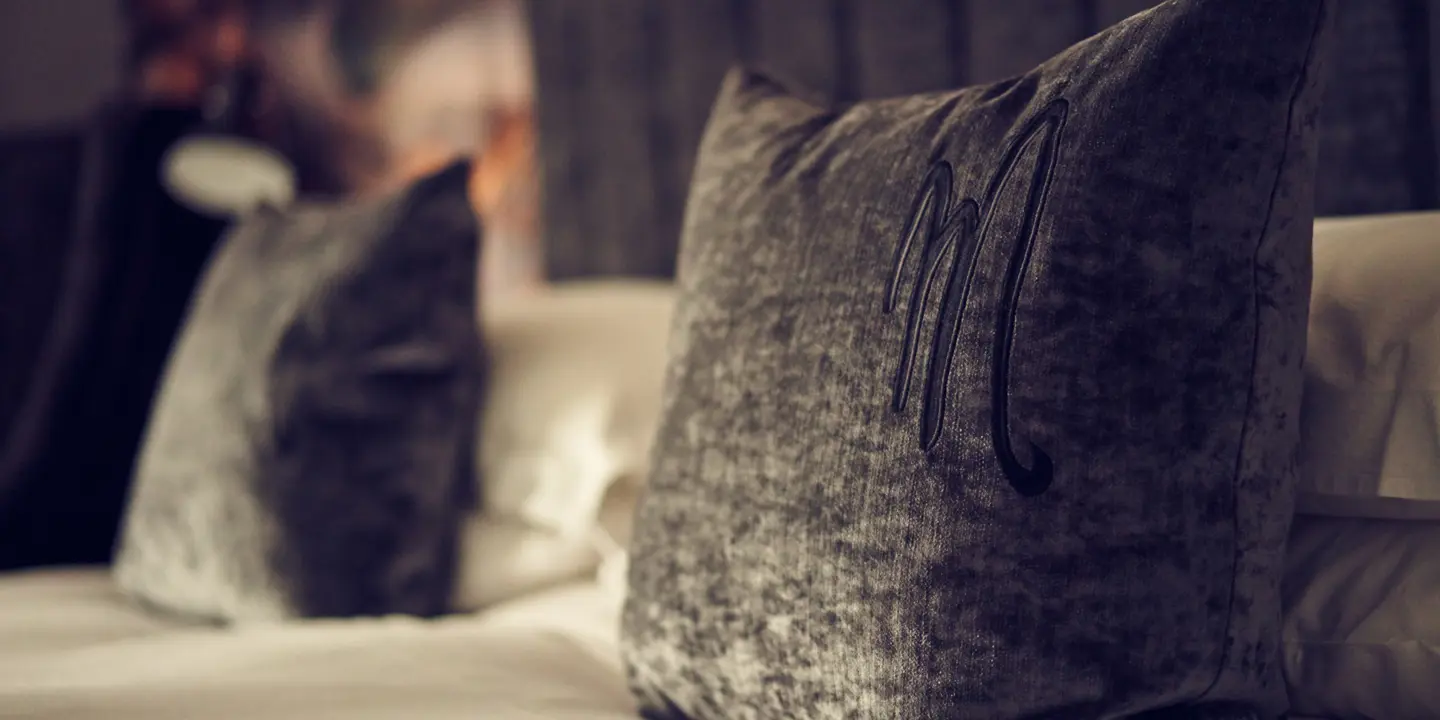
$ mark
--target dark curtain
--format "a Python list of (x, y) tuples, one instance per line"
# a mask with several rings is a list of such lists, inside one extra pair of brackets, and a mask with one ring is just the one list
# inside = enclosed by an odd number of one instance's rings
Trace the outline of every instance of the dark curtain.
[[(194, 110), (157, 108), (133, 114), (109, 113), (85, 140), (56, 141), (57, 148), (84, 147), (80, 152), (51, 150), (52, 173), (31, 180), (30, 195), (49, 199), (44, 219), (17, 229), (3, 216), (6, 275), (41, 267), (44, 273), (23, 290), (7, 293), (9, 313), (31, 320), (16, 323), (0, 353), (4, 376), (24, 379), (22, 391), (11, 388), (5, 398), (7, 476), (0, 476), (0, 569), (40, 565), (108, 562), (154, 393), (193, 288), (222, 230), (222, 221), (197, 215), (177, 205), (160, 186), (158, 168), (165, 149), (201, 119)], [(5, 207), (0, 213), (24, 215), (27, 210)], [(10, 344), (12, 338), (32, 345)]]
[[(732, 63), (741, 62), (767, 71), (824, 100), (843, 101), (936, 90), (999, 80), (1025, 71), (1077, 41), (1155, 4), (1157, 0), (604, 0), (528, 0), (535, 58), (548, 273), (554, 278), (602, 275), (671, 276), (693, 157), (721, 76)], [(1341, 0), (1337, 3), (1338, 45), (1332, 59), (1321, 132), (1321, 171), (1317, 183), (1317, 208), (1325, 215), (1378, 213), (1440, 207), (1437, 107), (1440, 101), (1440, 0)]]
[(81, 132), (66, 132), (49, 134), (30, 133), (0, 139), (0, 348), (4, 363), (0, 367), (0, 432), (9, 429), (20, 409), (32, 380), (33, 369), (54, 314), (54, 293), (59, 289), (73, 235), (69, 231), (78, 187), (83, 141)]

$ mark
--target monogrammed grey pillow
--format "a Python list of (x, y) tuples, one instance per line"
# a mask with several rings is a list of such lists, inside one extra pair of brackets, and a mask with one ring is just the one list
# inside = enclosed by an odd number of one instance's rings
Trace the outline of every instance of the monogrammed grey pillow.
[(1291, 509), (1309, 282), (1318, 67), (1329, 12), (1323, 0), (1173, 0), (1069, 49), (1027, 75), (993, 85), (830, 109), (815, 107), (757, 76), (737, 71), (726, 80), (702, 144), (685, 226), (666, 403), (649, 486), (638, 512), (623, 629), (623, 655), (642, 711), (650, 718), (1124, 718), (1159, 710), (1158, 717), (1278, 717), (1287, 707), (1280, 667), (1278, 580)]
[(229, 234), (203, 279), (163, 380), (136, 473), (114, 572), (122, 591), (147, 604), (189, 616), (224, 621), (402, 613), (428, 616), (444, 611), (451, 589), (459, 524), (471, 507), (473, 479), (469, 469), (483, 368), (476, 312), (477, 223), (467, 197), (468, 164), (457, 164), (392, 197), (340, 206), (258, 211)]

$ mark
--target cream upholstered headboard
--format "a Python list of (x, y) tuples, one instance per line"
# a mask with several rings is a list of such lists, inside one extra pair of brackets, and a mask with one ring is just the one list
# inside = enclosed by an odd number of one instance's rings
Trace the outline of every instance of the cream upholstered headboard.
[[(1148, 0), (529, 0), (529, 16), (534, 40), (549, 273), (554, 278), (600, 275), (671, 275), (693, 155), (720, 77), (732, 63), (744, 61), (836, 101), (933, 90), (996, 80), (1022, 72), (1074, 42), (1153, 4)], [(1339, 3), (1339, 46), (1330, 67), (1316, 205), (1323, 215), (1358, 214), (1440, 207), (1440, 109), (1440, 0), (1343, 0)]]

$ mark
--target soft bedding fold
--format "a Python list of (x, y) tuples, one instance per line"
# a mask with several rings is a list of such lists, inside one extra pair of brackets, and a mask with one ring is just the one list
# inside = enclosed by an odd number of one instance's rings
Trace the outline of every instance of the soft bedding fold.
[(427, 621), (398, 618), (260, 626), (230, 630), (179, 625), (158, 620), (130, 606), (113, 591), (108, 574), (99, 569), (37, 572), (0, 577), (0, 717), (127, 720), (293, 718), (306, 720), (392, 718), (521, 720), (530, 718), (604, 720), (635, 717), (614, 648), (616, 596), (592, 584), (578, 584), (526, 598), (478, 615)]
[(637, 717), (618, 658), (616, 621), (624, 562), (616, 562), (599, 585), (580, 583), (529, 596), (478, 614), (427, 622), (398, 617), (357, 621), (315, 621), (232, 630), (180, 625), (143, 612), (118, 595), (105, 569), (78, 568), (0, 575), (0, 717), (39, 720), (371, 720), (417, 718), (428, 720), (630, 720)]

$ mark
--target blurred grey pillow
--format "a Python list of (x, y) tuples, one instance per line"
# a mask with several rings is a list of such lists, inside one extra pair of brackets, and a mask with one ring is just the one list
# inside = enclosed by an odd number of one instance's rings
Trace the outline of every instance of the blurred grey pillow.
[(163, 610), (222, 621), (386, 614), (432, 615), (445, 611), (452, 584), (459, 523), (472, 508), (473, 476), (470, 469), (483, 367), (476, 308), (475, 273), (479, 231), (466, 194), (470, 166), (460, 162), (392, 197), (340, 206), (259, 211), (230, 232), (203, 279), (163, 380), (137, 469), (114, 572), (124, 593)]
[(1322, 0), (1173, 0), (1069, 49), (1027, 75), (992, 85), (830, 109), (813, 106), (762, 78), (737, 71), (726, 80), (705, 134), (687, 212), (665, 405), (649, 486), (637, 512), (622, 648), (633, 688), (648, 718), (1121, 718), (1159, 710), (1163, 717), (1278, 717), (1287, 707), (1279, 653), (1281, 561), (1291, 514), (1309, 282), (1318, 66), (1329, 7)]

